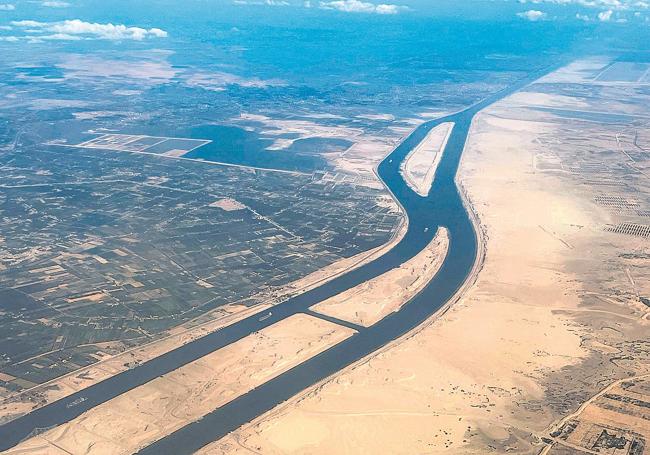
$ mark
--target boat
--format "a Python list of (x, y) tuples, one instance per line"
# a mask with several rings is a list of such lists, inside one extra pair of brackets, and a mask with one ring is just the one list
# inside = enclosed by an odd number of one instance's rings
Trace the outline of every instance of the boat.
[(79, 397), (66, 405), (67, 408), (71, 408), (76, 406), (86, 401), (88, 399), (85, 397)]

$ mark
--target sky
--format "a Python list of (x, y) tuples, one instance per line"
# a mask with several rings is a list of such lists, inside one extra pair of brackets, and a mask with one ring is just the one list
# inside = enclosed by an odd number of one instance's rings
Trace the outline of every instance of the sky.
[(172, 110), (193, 117), (198, 108), (212, 121), (227, 121), (247, 112), (288, 115), (298, 110), (320, 113), (335, 113), (352, 118), (359, 110), (405, 117), (468, 103), (532, 71), (546, 69), (590, 55), (650, 61), (650, 6), (640, 0), (140, 0), (0, 0), (0, 90), (4, 87), (6, 95), (0, 102), (10, 107), (22, 102), (41, 106), (48, 95), (47, 106), (60, 106), (63, 101), (70, 110), (89, 99), (113, 102), (110, 89), (143, 103), (136, 108), (164, 114)]
[[(182, 0), (0, 0), (0, 44), (12, 51), (10, 45), (48, 45), (53, 47), (110, 46), (124, 45), (169, 48), (175, 48), (189, 42), (214, 46), (227, 41), (234, 49), (238, 42), (233, 36), (239, 33), (241, 46), (247, 46), (251, 56), (264, 51), (265, 41), (255, 42), (255, 34), (266, 37), (273, 35), (274, 50), (256, 62), (264, 65), (264, 59), (293, 57), (298, 62), (312, 65), (311, 59), (362, 58), (355, 50), (355, 46), (396, 45), (387, 51), (407, 53), (407, 46), (440, 47), (440, 53), (462, 57), (464, 52), (471, 62), (473, 48), (485, 47), (483, 54), (503, 52), (546, 54), (550, 52), (607, 52), (611, 49), (627, 51), (648, 51), (650, 43), (650, 0)], [(317, 46), (319, 54), (301, 55)], [(329, 38), (327, 45), (316, 43)]]
[(0, 21), (4, 16), (12, 18), (20, 17), (24, 20), (30, 20), (30, 16), (38, 17), (47, 16), (62, 18), (75, 11), (85, 10), (100, 12), (112, 12), (114, 17), (118, 17), (126, 10), (136, 10), (153, 4), (162, 5), (170, 12), (182, 7), (199, 8), (205, 7), (235, 15), (244, 14), (254, 9), (261, 14), (276, 14), (271, 11), (318, 11), (322, 13), (379, 16), (455, 17), (465, 19), (483, 19), (518, 20), (536, 22), (544, 21), (629, 23), (650, 25), (650, 0), (442, 0), (188, 0), (181, 2), (162, 0), (157, 2), (145, 1), (138, 2), (85, 0), (0, 0)]

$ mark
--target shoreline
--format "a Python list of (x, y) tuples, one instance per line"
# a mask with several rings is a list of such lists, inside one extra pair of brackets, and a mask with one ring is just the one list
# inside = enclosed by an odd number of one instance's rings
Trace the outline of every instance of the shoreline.
[[(134, 387), (145, 383), (155, 375), (164, 374), (241, 338), (252, 331), (258, 331), (298, 312), (303, 312), (314, 303), (392, 269), (414, 256), (418, 250), (433, 238), (435, 227), (444, 226), (451, 230), (450, 250), (439, 273), (418, 293), (402, 309), (347, 341), (341, 343), (282, 375), (247, 393), (206, 415), (202, 420), (192, 423), (149, 446), (139, 453), (155, 453), (161, 450), (180, 450), (184, 453), (198, 449), (248, 423), (324, 380), (377, 352), (384, 352), (387, 345), (407, 340), (444, 314), (466, 291), (476, 279), (479, 239), (472, 216), (463, 200), (456, 181), (460, 158), (466, 148), (466, 139), (474, 117), (479, 110), (518, 90), (537, 78), (535, 73), (492, 95), (452, 118), (461, 129), (455, 128), (445, 150), (444, 173), (435, 185), (437, 197), (422, 198), (408, 188), (399, 174), (399, 165), (409, 151), (420, 143), (428, 130), (448, 119), (442, 118), (418, 125), (376, 168), (386, 186), (390, 183), (393, 196), (399, 195), (401, 205), (418, 215), (417, 225), (411, 220), (405, 237), (391, 253), (313, 290), (278, 305), (272, 316), (261, 319), (254, 315), (219, 332), (206, 335), (163, 356), (93, 386), (86, 404), (68, 410), (65, 406), (75, 395), (43, 408), (26, 418), (1, 428), (12, 441), (31, 428), (73, 419), (88, 409), (105, 402)], [(440, 193), (449, 199), (441, 202)], [(236, 417), (226, 418), (234, 412)]]
[[(481, 221), (478, 209), (474, 206), (463, 183), (461, 169), (466, 157), (466, 151), (471, 144), (468, 138), (473, 134), (476, 121), (483, 109), (476, 111), (472, 116), (453, 179), (453, 184), (472, 229), (476, 246), (471, 268), (462, 283), (445, 303), (423, 321), (405, 333), (358, 360), (318, 381), (312, 385), (278, 404), (274, 407), (237, 428), (225, 434), (203, 448), (201, 453), (212, 444), (217, 444), (232, 437), (236, 443), (242, 445), (239, 436), (263, 422), (271, 422), (275, 419), (284, 415), (287, 411), (291, 412), (297, 405), (310, 397), (315, 399), (318, 395), (327, 385), (332, 384), (339, 378), (356, 370), (382, 355), (414, 338), (439, 320), (460, 302), (475, 285), (485, 264), (486, 259), (488, 238), (485, 226)], [(526, 78), (516, 91), (521, 90), (536, 82), (540, 77), (536, 71), (534, 78)], [(396, 151), (416, 131), (423, 125), (417, 125), (396, 147)], [(470, 111), (488, 100), (478, 101), (466, 109)], [(446, 117), (435, 120), (444, 121)]]
[[(452, 297), (441, 307), (422, 323), (400, 337), (386, 344), (370, 354), (325, 378), (261, 415), (219, 439), (214, 441), (215, 443), (242, 430), (253, 427), (262, 422), (282, 414), (287, 409), (320, 390), (325, 386), (339, 377), (356, 369), (368, 363), (378, 356), (398, 346), (411, 339), (436, 322), (461, 300), (464, 296), (475, 284), (484, 265), (487, 249), (487, 237), (477, 212), (473, 207), (469, 198), (457, 174), (454, 180), (465, 209), (476, 234), (477, 250), (473, 267), (465, 281)], [(249, 449), (238, 440), (237, 442), (245, 449)], [(423, 288), (417, 293), (422, 292)]]
[[(431, 129), (418, 147), (414, 148), (405, 158), (400, 167), (400, 172), (403, 178), (409, 187), (419, 195), (423, 197), (427, 196), (433, 184), (438, 166), (441, 161), (449, 139), (455, 126), (453, 122), (444, 122)], [(417, 166), (417, 164), (411, 164), (412, 161), (417, 161), (420, 155), (431, 152), (423, 149), (431, 145), (432, 137), (440, 127), (446, 127), (447, 131), (437, 147), (433, 160), (429, 165), (424, 176), (420, 177), (421, 181), (419, 183), (409, 166)]]
[[(136, 366), (174, 350), (192, 341), (230, 326), (259, 312), (268, 310), (285, 301), (325, 284), (386, 254), (400, 242), (408, 230), (409, 220), (406, 210), (388, 186), (379, 176), (376, 168), (392, 153), (391, 149), (373, 168), (373, 173), (396, 205), (402, 216), (401, 221), (395, 228), (389, 240), (380, 246), (357, 254), (359, 258), (350, 265), (341, 269), (336, 268), (337, 263), (347, 261), (356, 257), (344, 258), (325, 267), (325, 269), (334, 269), (325, 276), (312, 281), (307, 280), (310, 276), (320, 274), (323, 269), (317, 270), (293, 282), (283, 286), (279, 297), (269, 295), (262, 301), (255, 305), (219, 318), (207, 320), (196, 325), (191, 325), (196, 321), (206, 318), (210, 312), (219, 311), (221, 307), (191, 319), (169, 329), (170, 334), (144, 344), (138, 345), (112, 356), (83, 367), (0, 400), (0, 406), (15, 404), (23, 404), (30, 407), (27, 412), (10, 414), (0, 417), (0, 425), (6, 424), (31, 412), (82, 391), (91, 386), (122, 372), (134, 368), (134, 366), (117, 370), (112, 373), (94, 380), (88, 380), (84, 387), (74, 390), (69, 390), (69, 385), (62, 382), (73, 378), (107, 367), (108, 363), (136, 361)], [(53, 387), (68, 388), (66, 392), (44, 402), (21, 401), (20, 397), (35, 393), (46, 393)], [(146, 350), (153, 350), (167, 342), (171, 342), (175, 337), (180, 340), (164, 348), (154, 356), (149, 356)], [(293, 284), (304, 280), (308, 281), (298, 289), (292, 289)], [(224, 308), (239, 305), (238, 301), (225, 304)], [(173, 332), (184, 326), (188, 326), (184, 330)], [(139, 352), (141, 357), (134, 357)]]

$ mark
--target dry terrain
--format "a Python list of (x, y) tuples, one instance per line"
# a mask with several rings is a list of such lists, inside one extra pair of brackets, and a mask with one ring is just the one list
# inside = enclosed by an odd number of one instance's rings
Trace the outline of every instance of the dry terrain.
[(352, 335), (354, 331), (308, 315), (296, 315), (282, 321), (141, 386), (90, 410), (72, 421), (27, 440), (5, 453), (16, 454), (128, 454), (195, 420), (257, 386)]
[(453, 128), (455, 124), (447, 122), (448, 123), (442, 123), (431, 130), (422, 142), (410, 152), (400, 167), (401, 174), (407, 183), (412, 189), (423, 197), (427, 196), (434, 180), (437, 167), (442, 158), (443, 152)]
[(650, 382), (650, 374), (615, 382), (583, 404), (576, 413), (569, 415), (556, 425), (550, 435), (551, 444), (541, 453), (545, 455), (558, 455), (570, 453), (582, 454), (591, 453), (606, 453), (610, 455), (641, 455), (649, 451), (647, 443), (650, 439)]
[(419, 253), (414, 257), (400, 266), (379, 276), (323, 301), (311, 307), (313, 311), (367, 327), (376, 323), (391, 313), (399, 310), (401, 306), (420, 291), (435, 275), (444, 261), (448, 247), (449, 238), (446, 228), (441, 228), (429, 244)]
[[(650, 142), (648, 134), (650, 95), (634, 83), (597, 80), (610, 61), (594, 57), (571, 64), (484, 111), (475, 119), (458, 178), (480, 221), (486, 258), (475, 283), (451, 308), (415, 332), (310, 389), (231, 434), (201, 450), (202, 454), (450, 453), (455, 454), (517, 453), (521, 454), (648, 453), (647, 411), (650, 398), (646, 377), (650, 372), (650, 244), (648, 236), (650, 205)], [(573, 435), (565, 424), (577, 421)]]
[[(256, 313), (269, 308), (274, 304), (326, 282), (383, 254), (401, 240), (408, 225), (405, 220), (397, 230), (391, 241), (381, 246), (336, 262), (287, 285), (282, 289), (271, 294), (259, 294), (257, 305), (228, 304), (169, 330), (168, 335), (163, 338), (141, 346), (111, 355), (111, 345), (107, 343), (105, 356), (98, 359), (97, 363), (29, 389), (22, 393), (0, 401), (0, 422), (11, 420), (32, 410), (72, 394), (121, 372), (134, 367), (172, 350)], [(233, 207), (236, 201), (227, 201), (228, 208)], [(395, 204), (391, 198), (386, 204)]]

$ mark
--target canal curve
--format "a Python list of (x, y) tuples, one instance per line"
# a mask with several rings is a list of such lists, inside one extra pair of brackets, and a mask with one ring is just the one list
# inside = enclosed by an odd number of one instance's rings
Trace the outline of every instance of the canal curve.
[[(378, 174), (400, 203), (409, 219), (407, 232), (397, 245), (383, 255), (318, 287), (291, 298), (273, 307), (272, 314), (267, 318), (268, 310), (251, 316), (64, 398), (54, 402), (0, 426), (0, 450), (6, 450), (38, 431), (66, 423), (96, 406), (293, 315), (306, 312), (312, 305), (380, 275), (406, 262), (427, 246), (440, 226), (446, 227), (449, 234), (449, 249), (441, 268), (431, 281), (399, 311), (391, 314), (376, 324), (360, 331), (351, 337), (222, 406), (195, 422), (189, 424), (141, 450), (139, 454), (189, 454), (247, 423), (304, 390), (376, 351), (422, 324), (448, 302), (467, 281), (477, 260), (477, 240), (474, 228), (455, 182), (456, 174), (474, 116), (482, 109), (529, 84), (544, 72), (539, 72), (522, 79), (465, 110), (421, 124), (378, 165)], [(444, 122), (455, 122), (454, 127), (444, 150), (432, 187), (426, 197), (419, 196), (406, 184), (399, 171), (401, 162), (426, 136), (431, 129)]]

